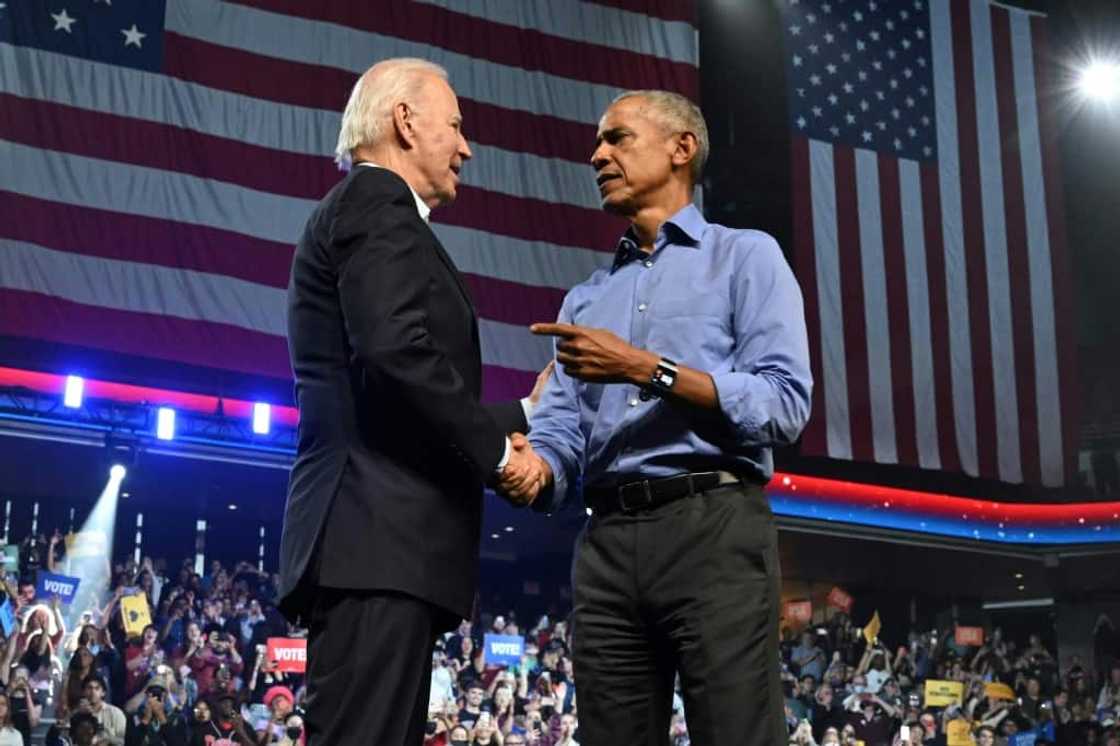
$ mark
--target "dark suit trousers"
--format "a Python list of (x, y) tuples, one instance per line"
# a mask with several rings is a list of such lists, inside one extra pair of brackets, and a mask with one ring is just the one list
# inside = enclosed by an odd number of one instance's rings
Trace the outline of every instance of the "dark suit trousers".
[(422, 600), (403, 594), (375, 591), (319, 589), (313, 604), (308, 644), (308, 687), (307, 724), (310, 746), (422, 746), (428, 711), (433, 643), (442, 628), (440, 611)]
[(668, 744), (674, 676), (680, 674), (688, 729), (693, 746), (773, 746), (787, 742), (778, 654), (779, 572), (776, 533), (772, 515), (760, 486), (731, 485), (632, 515), (591, 516), (577, 543), (573, 572), (574, 614), (573, 621), (575, 678), (578, 689), (580, 743), (586, 746), (664, 746)]

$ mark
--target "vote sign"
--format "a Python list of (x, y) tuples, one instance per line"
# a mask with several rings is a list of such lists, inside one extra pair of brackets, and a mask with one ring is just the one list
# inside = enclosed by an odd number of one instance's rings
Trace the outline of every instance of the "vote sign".
[(306, 658), (307, 640), (303, 638), (277, 638), (268, 638), (266, 652), (267, 660), (276, 662), (279, 671), (289, 673), (304, 673), (306, 669)]
[(57, 595), (64, 604), (70, 604), (73, 600), (80, 582), (79, 578), (39, 571), (37, 581), (36, 594), (38, 599), (45, 601)]
[(523, 653), (524, 641), (520, 636), (488, 634), (484, 636), (484, 663), (494, 665), (513, 665), (519, 663)]

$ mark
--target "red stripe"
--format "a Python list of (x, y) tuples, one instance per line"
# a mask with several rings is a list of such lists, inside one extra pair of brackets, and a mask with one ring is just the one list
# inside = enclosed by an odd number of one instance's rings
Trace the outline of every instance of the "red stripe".
[(864, 293), (862, 276), (861, 247), (854, 152), (851, 147), (836, 145), (834, 150), (838, 251), (841, 270), (841, 288), (849, 413), (851, 432), (852, 460), (870, 462), (875, 460), (869, 388), (869, 372)]
[(1016, 99), (1013, 54), (1011, 45), (1010, 16), (1007, 9), (991, 6), (991, 21), (999, 127), (1002, 138), (1002, 166), (1006, 231), (1016, 386), (1019, 421), (1019, 442), (1023, 481), (1028, 484), (1041, 484), (1039, 430), (1036, 394), (1035, 348), (1026, 221)]
[(976, 433), (979, 477), (998, 479), (997, 439), (1006, 436), (996, 431), (994, 377), (991, 355), (990, 323), (980, 187), (979, 153), (975, 96), (975, 83), (971, 50), (973, 42), (970, 23), (969, 0), (952, 0), (952, 33), (959, 143), (959, 152), (965, 261), (967, 276)]
[(880, 208), (883, 236), (884, 271), (887, 278), (886, 286), (894, 416), (898, 464), (918, 466), (918, 462), (909, 317), (908, 293), (905, 279), (907, 275), (903, 241), (899, 165), (896, 158), (880, 154), (878, 161)]
[(591, 3), (642, 14), (668, 21), (682, 21), (697, 26), (697, 3), (692, 0), (583, 0)]
[(793, 243), (796, 274), (802, 289), (805, 317), (810, 345), (810, 363), (813, 380), (811, 417), (803, 432), (801, 440), (801, 454), (809, 456), (828, 456), (826, 411), (824, 403), (824, 388), (829, 383), (824, 380), (822, 368), (822, 350), (819, 304), (815, 262), (815, 242), (812, 217), (811, 172), (808, 139), (796, 135), (792, 140), (791, 149), (793, 213), (796, 217), (793, 226)]
[[(263, 56), (167, 32), (164, 37), (164, 72), (179, 79), (230, 92), (284, 104), (341, 112), (358, 77), (357, 73), (347, 70)], [(465, 130), (471, 139), (482, 144), (549, 157), (588, 163), (593, 146), (597, 128), (593, 125), (501, 107), (460, 97), (460, 107), (465, 121)], [(228, 70), (238, 70), (238, 75), (231, 76)]]
[(1055, 117), (1059, 103), (1049, 97), (1060, 95), (1051, 81), (1053, 61), (1050, 56), (1045, 18), (1035, 16), (1031, 19), (1036, 85), (1039, 95), (1039, 118), (1053, 284), (1061, 416), (1063, 462), (1067, 484), (1074, 484), (1077, 473), (1077, 437), (1076, 424), (1079, 418), (1077, 392), (1077, 362), (1073, 316), (1072, 282), (1066, 236), (1065, 210), (1062, 192), (1062, 173), (1057, 140), (1059, 130)]
[(531, 392), (537, 373), (490, 365), (484, 365), (482, 400), (487, 402), (498, 401), (508, 401), (525, 397)]
[(530, 286), (474, 274), (463, 274), (464, 279), (469, 288), (479, 316), (489, 319), (524, 327), (536, 322), (554, 322), (565, 294), (564, 290)]
[(471, 16), (431, 5), (400, 0), (380, 0), (375, 11), (349, 0), (320, 0), (312, 4), (301, 0), (231, 0), (236, 3), (276, 13), (342, 25), (347, 28), (403, 39), (503, 65), (533, 71), (540, 71), (561, 77), (624, 88), (660, 88), (673, 90), (695, 99), (698, 94), (698, 70), (696, 66), (650, 55), (553, 36), (534, 29), (525, 29)]
[(274, 287), (287, 287), (293, 247), (212, 228), (52, 202), (0, 190), (0, 236), (76, 254), (226, 275)]
[[(320, 199), (341, 176), (328, 158), (269, 149), (176, 127), (26, 99), (0, 96), (0, 138), (36, 147), (165, 170), (171, 170), (268, 192), (309, 199)], [(512, 196), (468, 186), (460, 186), (458, 203), (436, 212), (435, 221), (524, 239), (612, 252), (627, 223), (599, 210)]]
[(180, 362), (277, 378), (291, 378), (285, 338), (218, 323), (182, 319), (170, 316), (117, 310), (72, 302), (41, 294), (0, 288), (0, 335), (48, 340), (64, 344), (87, 346), (94, 340), (99, 348), (132, 355)]
[(923, 219), (931, 329), (931, 340), (934, 382), (934, 404), (936, 416), (939, 455), (941, 470), (955, 472), (961, 469), (956, 436), (956, 420), (954, 412), (951, 367), (950, 334), (947, 305), (955, 300), (948, 298), (942, 226), (942, 217), (938, 169), (935, 163), (923, 163), (920, 167)]

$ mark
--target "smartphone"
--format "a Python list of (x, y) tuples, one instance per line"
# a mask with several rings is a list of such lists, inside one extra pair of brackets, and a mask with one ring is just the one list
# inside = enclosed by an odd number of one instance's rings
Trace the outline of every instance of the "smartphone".
[(909, 742), (910, 736), (910, 727), (907, 725), (902, 725), (900, 729), (900, 739), (905, 743)]

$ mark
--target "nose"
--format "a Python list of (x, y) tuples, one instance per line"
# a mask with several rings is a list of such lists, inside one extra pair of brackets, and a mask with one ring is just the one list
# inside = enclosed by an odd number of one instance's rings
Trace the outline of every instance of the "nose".
[(459, 155), (463, 161), (471, 159), (473, 154), (467, 141), (464, 135), (460, 132), (459, 139)]
[(608, 147), (606, 143), (602, 143), (596, 147), (591, 156), (590, 162), (595, 171), (599, 171), (606, 167), (609, 162), (609, 158), (606, 153)]

